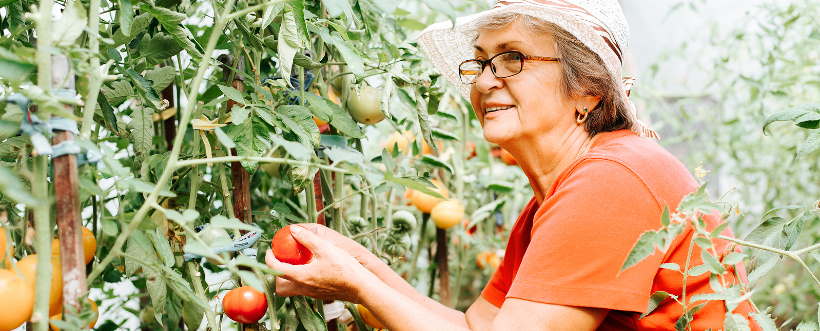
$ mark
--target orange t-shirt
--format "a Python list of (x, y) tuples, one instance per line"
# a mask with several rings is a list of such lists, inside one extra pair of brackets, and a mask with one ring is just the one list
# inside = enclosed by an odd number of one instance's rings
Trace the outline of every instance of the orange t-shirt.
[[(640, 137), (628, 130), (600, 133), (588, 152), (567, 168), (556, 180), (540, 206), (534, 197), (521, 213), (512, 230), (502, 263), (482, 292), (482, 297), (499, 308), (507, 297), (542, 303), (584, 307), (605, 308), (611, 310), (597, 330), (671, 330), (682, 313), (682, 306), (670, 298), (645, 317), (639, 320), (640, 313), (646, 312), (651, 293), (664, 290), (681, 298), (682, 276), (678, 271), (659, 268), (662, 263), (675, 263), (684, 268), (693, 230), (689, 228), (675, 240), (666, 253), (660, 251), (619, 274), (620, 268), (637, 239), (645, 231), (658, 229), (664, 205), (674, 211), (683, 197), (697, 189), (698, 184), (682, 163), (653, 140)], [(708, 302), (694, 317), (691, 330), (722, 329), (726, 308), (722, 301), (701, 301)], [(688, 276), (687, 300), (695, 294), (712, 293), (707, 272), (699, 276)], [(694, 245), (690, 267), (702, 264), (700, 246)], [(746, 316), (752, 311), (749, 302), (743, 302), (733, 312)], [(727, 242), (721, 241), (715, 245), (721, 255), (727, 254)], [(716, 226), (718, 218), (714, 214), (706, 217), (707, 225)], [(735, 276), (730, 272), (723, 275), (727, 282), (735, 282)], [(745, 272), (741, 265), (737, 272), (745, 282)]]

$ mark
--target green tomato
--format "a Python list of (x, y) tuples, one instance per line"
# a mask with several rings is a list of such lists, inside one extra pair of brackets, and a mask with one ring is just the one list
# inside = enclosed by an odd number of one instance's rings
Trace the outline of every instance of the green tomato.
[(349, 112), (356, 121), (363, 124), (373, 125), (383, 120), (385, 115), (381, 108), (381, 98), (382, 94), (381, 90), (372, 87), (363, 83), (360, 87), (352, 89), (349, 93), (346, 104)]
[(406, 210), (398, 210), (392, 215), (393, 223), (393, 231), (399, 233), (405, 233), (411, 231), (416, 225), (416, 217), (410, 212)]

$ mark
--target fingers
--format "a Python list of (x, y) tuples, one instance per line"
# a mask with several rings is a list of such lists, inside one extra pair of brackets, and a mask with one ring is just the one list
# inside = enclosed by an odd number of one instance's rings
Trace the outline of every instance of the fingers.
[(301, 269), (301, 266), (297, 266), (279, 261), (274, 255), (271, 249), (266, 250), (265, 263), (272, 269), (279, 272), (283, 273), (285, 277), (289, 277), (300, 273)]
[(286, 279), (280, 277), (276, 277), (275, 287), (277, 295), (285, 297), (301, 295), (297, 289), (297, 286), (293, 282)]
[(326, 249), (330, 248), (332, 245), (322, 238), (315, 233), (301, 226), (291, 227), (291, 233), (294, 239), (309, 249), (313, 253), (316, 255), (320, 255)]

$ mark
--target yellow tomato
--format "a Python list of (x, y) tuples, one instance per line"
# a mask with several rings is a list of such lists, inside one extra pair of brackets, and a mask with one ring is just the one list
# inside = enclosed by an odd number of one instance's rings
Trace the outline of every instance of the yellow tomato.
[[(440, 203), (445, 200), (444, 199), (432, 196), (427, 194), (420, 191), (413, 191), (410, 198), (413, 205), (417, 208), (424, 213), (429, 213)], [(448, 196), (448, 192), (446, 188), (440, 181), (436, 180), (431, 180), (436, 187), (435, 191), (437, 192), (445, 198), (449, 197)]]
[(0, 326), (0, 330), (12, 330), (18, 327), (30, 318), (32, 313), (34, 302), (34, 290), (26, 281), (23, 277), (10, 270), (0, 269), (0, 299)]
[[(62, 294), (63, 286), (61, 265), (59, 256), (52, 256), (51, 262), (52, 272), (50, 293), (49, 300), (49, 315), (60, 313), (62, 309)], [(16, 265), (32, 290), (35, 288), (38, 256), (37, 254), (31, 254), (20, 260)]]
[[(85, 264), (88, 264), (94, 257), (96, 250), (97, 243), (95, 237), (93, 233), (90, 229), (83, 227), (82, 230), (82, 234), (83, 260)], [(52, 253), (55, 257), (60, 255), (60, 243), (59, 239), (52, 239)]]
[[(4, 227), (0, 227), (0, 267), (11, 268), (11, 262), (13, 255), (14, 250), (14, 246), (12, 241), (7, 241), (7, 233)], [(8, 254), (8, 259), (6, 255), (6, 254)]]
[(459, 223), (464, 217), (465, 210), (463, 204), (458, 200), (453, 199), (451, 200), (444, 201), (438, 204), (432, 209), (431, 218), (439, 229), (447, 229)]

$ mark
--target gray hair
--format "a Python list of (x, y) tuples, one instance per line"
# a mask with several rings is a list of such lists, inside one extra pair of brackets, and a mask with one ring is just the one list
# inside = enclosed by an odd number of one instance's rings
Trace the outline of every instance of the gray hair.
[(600, 57), (581, 42), (573, 35), (557, 25), (534, 17), (517, 13), (507, 13), (494, 16), (478, 25), (478, 30), (497, 29), (505, 27), (514, 22), (520, 23), (531, 31), (538, 33), (546, 33), (552, 35), (556, 43), (557, 56), (561, 58), (560, 62), (562, 69), (561, 83), (563, 91), (567, 97), (578, 96), (597, 96), (601, 98), (599, 104), (591, 110), (585, 123), (585, 128), (591, 137), (601, 132), (614, 131), (622, 129), (631, 129), (634, 124), (628, 107), (625, 98), (616, 80), (609, 73)]

